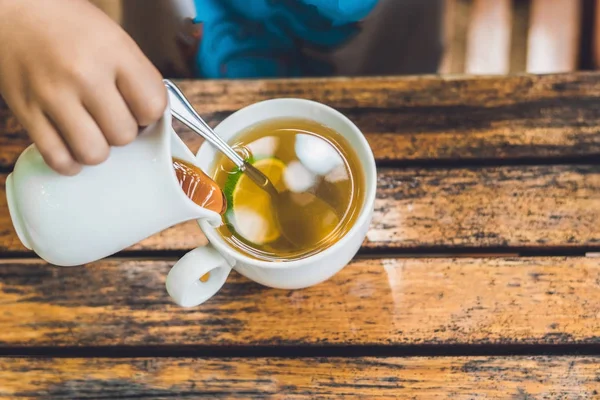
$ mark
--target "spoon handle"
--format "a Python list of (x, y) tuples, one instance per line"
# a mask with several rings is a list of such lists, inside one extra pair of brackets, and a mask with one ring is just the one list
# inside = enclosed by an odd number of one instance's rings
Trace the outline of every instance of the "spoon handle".
[(196, 133), (203, 137), (224, 154), (243, 172), (247, 166), (243, 158), (218, 136), (202, 118), (197, 113), (177, 86), (167, 79), (164, 79), (163, 81), (167, 89), (171, 111), (172, 115)]

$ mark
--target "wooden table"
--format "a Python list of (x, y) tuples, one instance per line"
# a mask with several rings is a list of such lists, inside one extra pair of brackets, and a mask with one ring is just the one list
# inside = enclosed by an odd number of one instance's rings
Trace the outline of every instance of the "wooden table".
[[(204, 305), (189, 310), (171, 303), (164, 289), (165, 275), (175, 259), (205, 240), (194, 222), (164, 231), (111, 258), (82, 267), (60, 268), (45, 264), (21, 246), (10, 224), (4, 193), (0, 195), (0, 398), (118, 399), (211, 397), (218, 398), (447, 398), (600, 398), (600, 258), (593, 257), (600, 247), (600, 73), (566, 75), (439, 79), (434, 77), (231, 82), (180, 82), (182, 88), (213, 126), (235, 110), (259, 100), (280, 97), (304, 97), (330, 104), (350, 117), (366, 134), (378, 162), (378, 190), (373, 223), (361, 252), (349, 266), (326, 283), (301, 291), (273, 290), (259, 286), (233, 273), (220, 293)], [(26, 134), (5, 107), (0, 109), (0, 191), (15, 160), (28, 143)], [(190, 146), (198, 149), (198, 138), (176, 126)]]

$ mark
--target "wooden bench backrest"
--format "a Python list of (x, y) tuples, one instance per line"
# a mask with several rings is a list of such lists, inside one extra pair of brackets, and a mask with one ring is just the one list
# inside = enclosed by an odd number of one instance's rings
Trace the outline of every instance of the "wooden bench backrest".
[(584, 0), (446, 0), (446, 53), (440, 69), (440, 73), (503, 74), (519, 72), (540, 73), (565, 72), (578, 70), (581, 44), (582, 17)]

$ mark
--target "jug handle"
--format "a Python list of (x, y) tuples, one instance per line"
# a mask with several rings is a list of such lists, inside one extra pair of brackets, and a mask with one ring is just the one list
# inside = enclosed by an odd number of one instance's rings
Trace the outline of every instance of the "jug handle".
[[(183, 307), (192, 307), (202, 304), (216, 294), (224, 284), (232, 268), (228, 261), (211, 245), (210, 244), (192, 250), (182, 257), (171, 269), (168, 274), (166, 281), (166, 290), (175, 303)], [(205, 279), (200, 279), (209, 274)]]

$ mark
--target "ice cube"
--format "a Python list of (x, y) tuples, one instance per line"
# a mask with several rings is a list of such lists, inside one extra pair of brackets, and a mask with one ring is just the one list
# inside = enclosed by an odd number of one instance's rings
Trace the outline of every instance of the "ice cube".
[(344, 164), (343, 159), (335, 148), (328, 142), (316, 136), (305, 134), (298, 134), (295, 143), (295, 149), (296, 155), (303, 165), (312, 172), (317, 175), (325, 175), (336, 167)]

